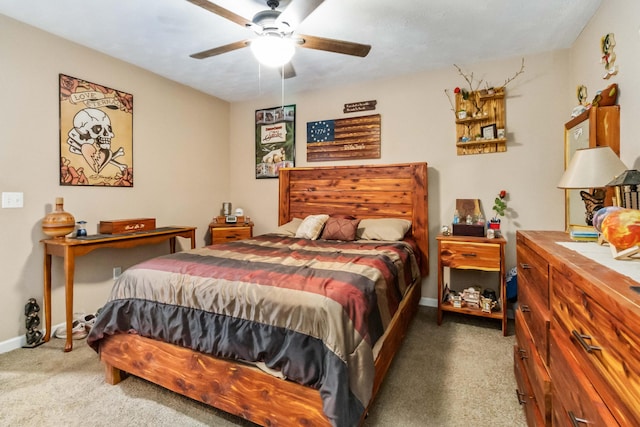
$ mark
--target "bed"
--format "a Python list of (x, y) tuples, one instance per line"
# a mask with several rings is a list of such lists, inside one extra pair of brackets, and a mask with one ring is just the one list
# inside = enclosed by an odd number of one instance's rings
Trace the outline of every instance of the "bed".
[[(412, 223), (404, 238), (389, 242), (362, 240), (335, 242), (270, 233), (243, 241), (226, 243), (157, 258), (128, 269), (123, 279), (117, 282), (89, 337), (89, 344), (100, 353), (107, 383), (116, 384), (131, 373), (176, 392), (262, 425), (325, 425), (350, 426), (362, 423), (415, 313), (420, 297), (421, 277), (428, 275), (427, 163), (280, 169), (279, 178), (279, 224), (283, 227), (311, 216), (354, 217), (361, 221), (392, 218)], [(215, 271), (216, 283), (226, 280), (223, 292), (207, 294), (200, 285), (205, 270)], [(273, 281), (278, 304), (266, 299), (261, 290)], [(155, 287), (169, 280), (180, 282), (180, 293), (173, 287)], [(260, 319), (244, 322), (253, 312), (263, 312)], [(310, 291), (310, 282), (317, 282), (323, 291)], [(183, 288), (199, 289), (195, 295), (182, 293)], [(348, 300), (339, 289), (344, 289), (355, 297)], [(246, 285), (250, 276), (258, 285)], [(321, 322), (308, 320), (323, 315)], [(292, 291), (303, 290), (302, 298)], [(396, 285), (382, 288), (382, 282)]]

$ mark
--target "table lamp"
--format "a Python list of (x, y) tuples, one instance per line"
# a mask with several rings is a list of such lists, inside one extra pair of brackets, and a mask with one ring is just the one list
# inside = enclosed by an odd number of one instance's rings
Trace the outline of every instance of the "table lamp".
[(564, 189), (593, 189), (591, 193), (587, 191), (579, 191), (585, 205), (586, 223), (591, 226), (594, 212), (604, 207), (605, 188), (609, 182), (627, 169), (623, 163), (610, 147), (604, 146), (576, 150), (568, 166), (556, 187)]
[(640, 185), (640, 171), (634, 169), (625, 171), (607, 184), (606, 187), (615, 187), (616, 191), (616, 196), (619, 206), (630, 209), (640, 209), (638, 189), (638, 185)]

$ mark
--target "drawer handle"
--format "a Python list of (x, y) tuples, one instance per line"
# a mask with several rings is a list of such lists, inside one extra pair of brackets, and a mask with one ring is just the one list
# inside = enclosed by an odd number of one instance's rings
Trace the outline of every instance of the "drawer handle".
[(528, 358), (526, 350), (519, 348), (518, 351), (519, 356), (521, 360), (524, 360)]
[(517, 388), (516, 391), (518, 402), (520, 405), (526, 404), (525, 393), (520, 392)]
[(529, 306), (525, 304), (524, 304), (520, 306), (520, 310), (524, 313), (531, 312), (531, 310)]
[(520, 265), (522, 269), (531, 269), (531, 266), (529, 264), (525, 263), (521, 263)]
[(576, 417), (572, 411), (568, 411), (569, 418), (571, 419), (571, 422), (574, 427), (580, 427), (580, 424), (589, 424), (588, 420), (581, 418)]
[(478, 255), (475, 253), (463, 253), (462, 255), (465, 257), (475, 257)]
[(575, 330), (571, 330), (573, 335), (586, 352), (591, 353), (595, 350), (599, 351), (603, 349), (601, 347), (588, 344), (585, 340), (591, 340), (592, 338), (591, 336), (582, 334)]

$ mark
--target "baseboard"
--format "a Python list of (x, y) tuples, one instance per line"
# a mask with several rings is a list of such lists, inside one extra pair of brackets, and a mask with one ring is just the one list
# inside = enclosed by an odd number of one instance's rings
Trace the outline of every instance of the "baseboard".
[[(8, 352), (22, 347), (26, 345), (26, 336), (22, 334), (22, 336), (11, 338), (7, 340), (0, 342), (0, 354)], [(58, 327), (64, 326), (64, 323), (60, 323), (60, 324), (52, 326), (52, 331), (56, 331)], [(45, 330), (42, 330), (43, 335), (45, 334)]]
[(432, 307), (437, 307), (437, 299), (433, 298), (430, 298), (422, 297), (419, 302), (419, 305), (423, 306)]
[(0, 354), (3, 353), (8, 352), (26, 345), (26, 336), (17, 337), (1, 342), (0, 343)]

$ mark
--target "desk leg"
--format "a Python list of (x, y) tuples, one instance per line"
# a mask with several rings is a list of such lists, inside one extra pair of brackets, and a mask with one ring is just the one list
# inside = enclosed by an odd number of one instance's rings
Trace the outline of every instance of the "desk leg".
[(44, 300), (45, 322), (45, 334), (43, 339), (46, 343), (50, 340), (51, 334), (51, 268), (52, 256), (47, 253), (47, 249), (45, 246), (44, 253), (44, 289), (43, 296)]
[(191, 249), (195, 249), (196, 242), (195, 237), (195, 230), (192, 230), (189, 237), (191, 241)]
[(176, 237), (171, 237), (169, 240), (170, 249), (170, 253), (172, 254), (176, 252)]
[(73, 326), (73, 292), (74, 276), (75, 262), (74, 255), (70, 248), (66, 246), (65, 250), (64, 261), (65, 285), (66, 309), (66, 335), (65, 352), (69, 352), (72, 350), (73, 342), (72, 330)]

